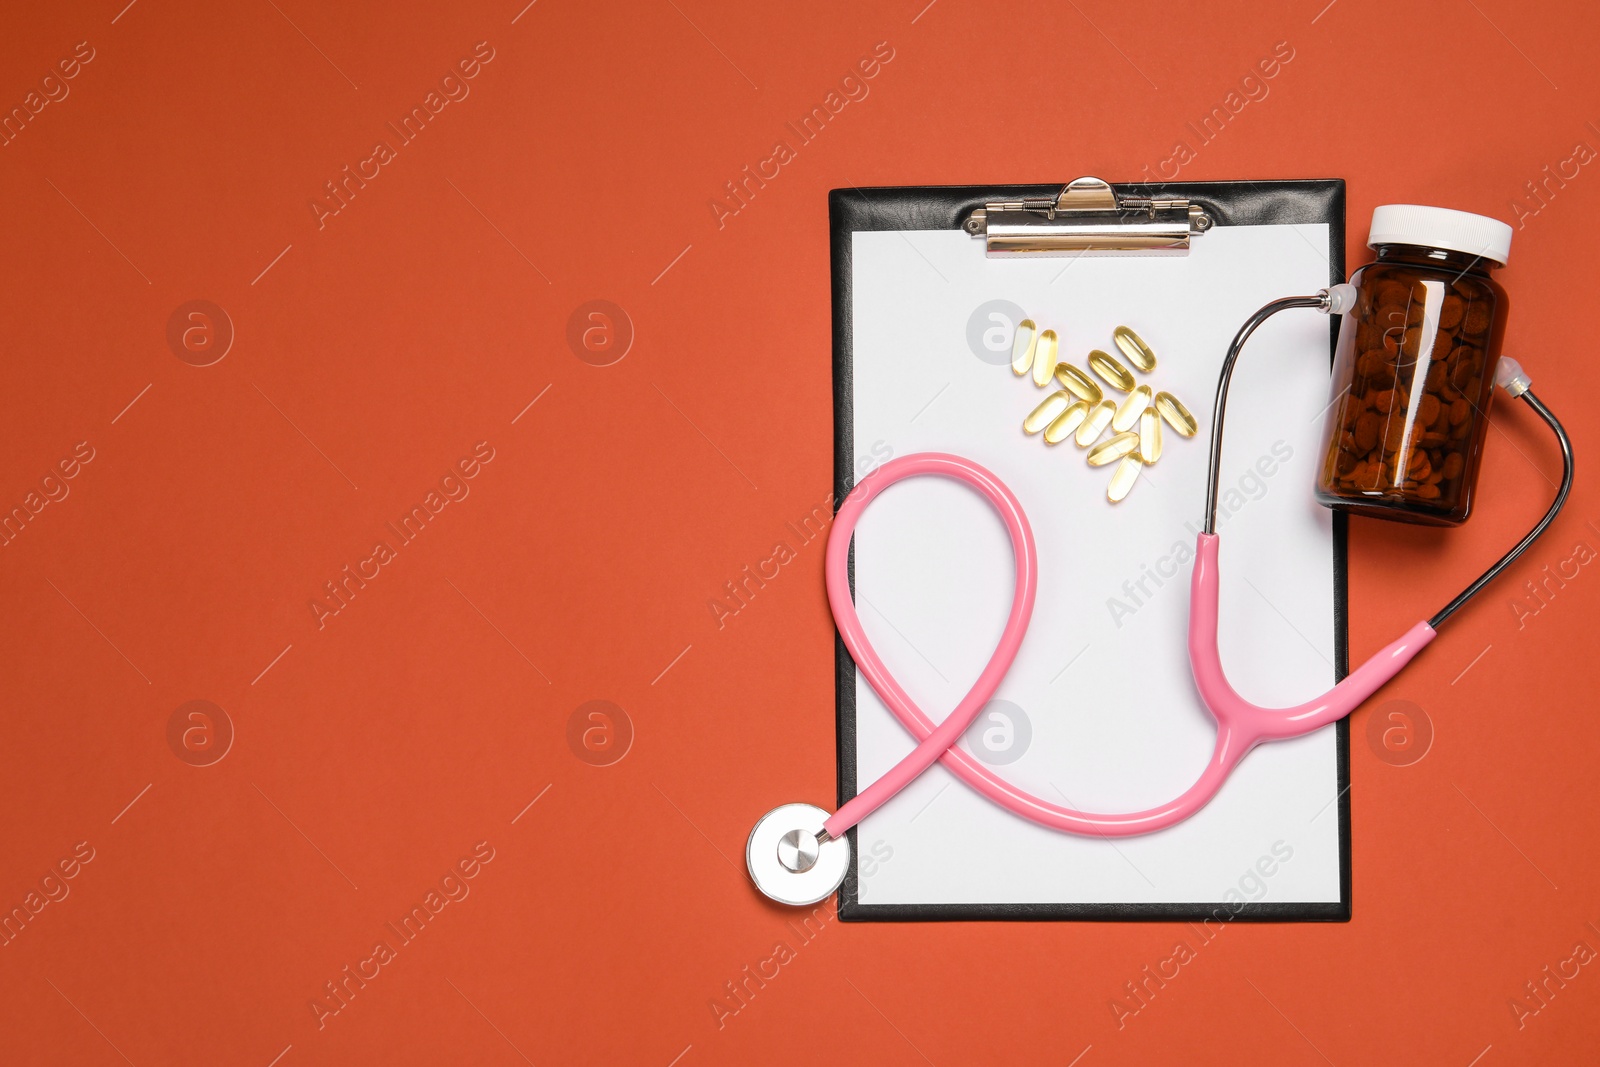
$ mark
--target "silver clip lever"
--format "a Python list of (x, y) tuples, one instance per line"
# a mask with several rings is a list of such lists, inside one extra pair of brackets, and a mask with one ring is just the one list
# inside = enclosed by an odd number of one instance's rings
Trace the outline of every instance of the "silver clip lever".
[(1191, 237), (1208, 231), (1214, 222), (1202, 206), (1181, 198), (1119, 197), (1111, 185), (1096, 177), (1082, 177), (1067, 184), (1055, 198), (1039, 197), (990, 202), (974, 210), (962, 223), (966, 232), (985, 239), (988, 256), (1061, 254), (1088, 251), (1156, 251), (1187, 252)]

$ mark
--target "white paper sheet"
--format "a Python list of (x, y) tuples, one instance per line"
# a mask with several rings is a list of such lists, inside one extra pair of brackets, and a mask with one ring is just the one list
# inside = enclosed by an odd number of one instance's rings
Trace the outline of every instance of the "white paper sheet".
[[(1239, 323), (1268, 300), (1327, 286), (1327, 226), (1216, 227), (1184, 257), (986, 258), (982, 243), (959, 231), (862, 231), (853, 235), (854, 445), (858, 471), (893, 455), (936, 449), (969, 456), (996, 472), (1021, 499), (1038, 541), (1041, 565), (1038, 601), (1027, 640), (997, 697), (1023, 710), (1030, 736), (1020, 756), (996, 769), (1039, 795), (1095, 812), (1152, 807), (1186, 790), (1209, 760), (1215, 729), (1193, 686), (1185, 645), (1191, 552), (1202, 518), (1211, 408), (1221, 359)], [(1006, 813), (936, 766), (860, 825), (859, 900), (862, 904), (1204, 903), (1243, 898), (1281, 902), (1338, 902), (1340, 870), (1335, 733), (1333, 727), (1254, 750), (1211, 804), (1189, 821), (1155, 835), (1109, 840), (1053, 832)], [(1282, 314), (1256, 332), (1233, 377), (1221, 485), (1221, 650), (1235, 688), (1258, 704), (1298, 704), (1334, 682), (1333, 553), (1330, 514), (1312, 501), (1311, 486), (1328, 387), (1328, 318), (1303, 311)], [(934, 719), (942, 719), (976, 677), (1001, 632), (1014, 577), (1008, 537), (984, 500), (957, 484), (925, 477), (893, 487), (866, 514), (855, 535), (856, 597), (865, 626), (886, 662)], [(967, 344), (969, 317), (988, 300), (1009, 300), (1061, 336), (1061, 355), (1084, 367), (1090, 348), (1113, 350), (1112, 329), (1129, 324), (1156, 350), (1159, 368), (1142, 379), (1181, 398), (1202, 423), (1193, 440), (1166, 432), (1164, 455), (1116, 508), (1103, 495), (1113, 467), (1090, 468), (1072, 441), (1051, 448), (1020, 430), (1023, 417), (1047, 394), (1008, 369), (1009, 348), (986, 363)], [(872, 781), (911, 749), (912, 739), (857, 677), (857, 782)], [(1013, 721), (1008, 752), (1005, 722), (980, 715), (1003, 757), (1019, 751), (1020, 723)]]

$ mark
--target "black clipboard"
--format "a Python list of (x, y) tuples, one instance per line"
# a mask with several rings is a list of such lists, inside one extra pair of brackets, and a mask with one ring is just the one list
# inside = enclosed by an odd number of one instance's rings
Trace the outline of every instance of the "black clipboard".
[[(974, 212), (999, 202), (1035, 205), (1065, 202), (1066, 188), (1059, 185), (838, 188), (829, 193), (833, 325), (834, 477), (838, 502), (854, 487), (852, 233), (863, 231), (962, 229)], [(845, 921), (1030, 920), (1125, 921), (1349, 921), (1351, 914), (1350, 766), (1349, 719), (1336, 723), (1336, 754), (1340, 900), (1324, 902), (1247, 901), (1239, 911), (1222, 902), (1167, 903), (909, 904), (866, 904), (859, 899), (861, 857), (856, 829), (849, 830), (853, 857), (838, 898), (838, 916)], [(1345, 281), (1345, 186), (1342, 179), (1287, 180), (1110, 185), (1115, 197), (1147, 203), (1176, 199), (1200, 206), (1208, 226), (1326, 224), (1329, 228), (1329, 285)], [(836, 705), (839, 805), (856, 796), (856, 667), (848, 651), (836, 634)], [(1347, 515), (1332, 515), (1335, 682), (1348, 675)], [(1338, 327), (1337, 317), (1330, 323), (1329, 352), (1331, 365)], [(851, 583), (854, 590), (854, 552), (851, 548)], [(1123, 214), (1144, 221), (1144, 211)]]

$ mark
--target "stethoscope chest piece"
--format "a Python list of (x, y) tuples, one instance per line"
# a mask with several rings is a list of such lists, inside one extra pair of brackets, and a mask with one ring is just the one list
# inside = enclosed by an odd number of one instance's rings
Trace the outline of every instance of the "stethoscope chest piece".
[(848, 838), (831, 839), (821, 832), (829, 813), (805, 803), (791, 803), (776, 808), (758, 821), (748, 839), (746, 857), (750, 876), (762, 893), (774, 901), (791, 905), (810, 905), (825, 899), (841, 886), (850, 864), (851, 848)]

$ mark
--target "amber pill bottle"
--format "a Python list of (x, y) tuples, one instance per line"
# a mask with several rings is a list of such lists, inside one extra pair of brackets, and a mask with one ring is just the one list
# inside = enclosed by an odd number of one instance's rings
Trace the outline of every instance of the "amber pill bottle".
[(1378, 257), (1350, 277), (1358, 292), (1354, 309), (1344, 317), (1337, 342), (1329, 409), (1315, 491), (1319, 502), (1332, 509), (1413, 523), (1454, 527), (1469, 518), (1508, 307), (1506, 292), (1489, 274), (1507, 262), (1512, 230), (1499, 220), (1454, 210), (1413, 205), (1384, 205), (1374, 211), (1369, 240)]

